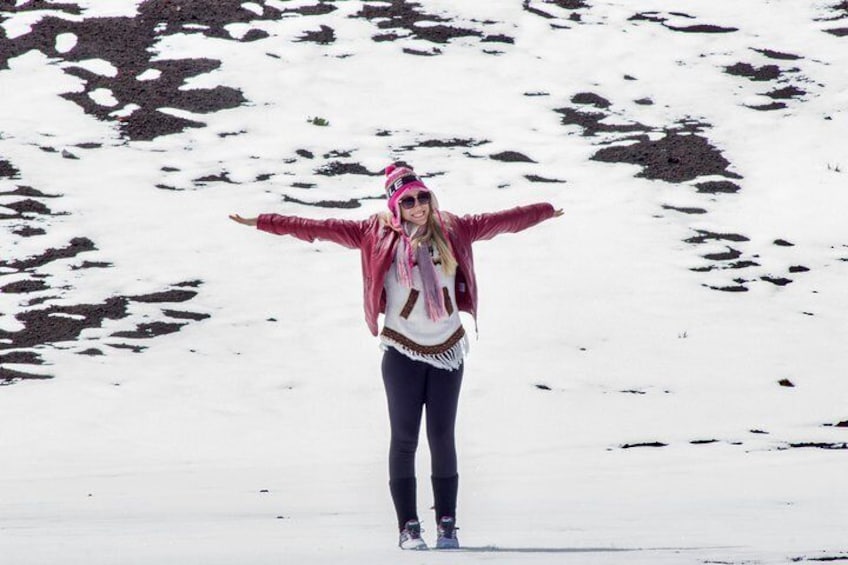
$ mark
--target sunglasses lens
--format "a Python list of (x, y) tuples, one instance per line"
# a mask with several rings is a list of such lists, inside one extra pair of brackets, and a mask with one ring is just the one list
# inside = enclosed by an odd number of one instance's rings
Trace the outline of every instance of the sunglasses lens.
[(401, 199), (399, 202), (402, 207), (406, 209), (411, 209), (415, 207), (416, 203), (422, 205), (426, 205), (430, 203), (430, 193), (425, 191), (417, 193), (417, 198), (412, 196), (408, 196)]

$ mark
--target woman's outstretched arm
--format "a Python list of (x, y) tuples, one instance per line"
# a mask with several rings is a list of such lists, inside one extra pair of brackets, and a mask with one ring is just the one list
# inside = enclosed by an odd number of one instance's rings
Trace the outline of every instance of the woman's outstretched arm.
[(321, 220), (275, 214), (262, 214), (257, 217), (247, 218), (232, 213), (229, 218), (237, 223), (279, 235), (289, 235), (305, 241), (311, 242), (317, 239), (335, 242), (346, 247), (355, 249), (360, 247), (369, 221), (356, 221), (333, 219), (327, 219)]
[(521, 206), (499, 212), (468, 215), (463, 216), (456, 219), (459, 226), (466, 231), (471, 241), (485, 240), (490, 239), (502, 233), (515, 233), (536, 225), (548, 219), (564, 215), (563, 209), (555, 209), (549, 202), (525, 206)]
[(257, 218), (245, 218), (237, 214), (232, 214), (228, 216), (232, 220), (240, 224), (253, 227), (257, 226)]

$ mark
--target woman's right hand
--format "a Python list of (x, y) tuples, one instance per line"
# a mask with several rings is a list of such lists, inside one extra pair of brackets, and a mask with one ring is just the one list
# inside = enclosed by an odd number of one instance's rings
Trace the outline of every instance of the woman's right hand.
[(232, 214), (228, 216), (232, 220), (240, 224), (253, 227), (257, 226), (257, 218), (244, 218), (237, 214)]

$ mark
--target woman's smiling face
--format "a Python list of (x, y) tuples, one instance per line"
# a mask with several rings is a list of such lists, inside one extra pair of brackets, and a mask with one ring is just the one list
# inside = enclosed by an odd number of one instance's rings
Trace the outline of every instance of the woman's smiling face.
[[(401, 216), (404, 221), (412, 223), (418, 226), (422, 226), (426, 224), (428, 220), (430, 212), (429, 193), (428, 191), (422, 190), (407, 194), (399, 201)], [(411, 207), (407, 207), (410, 203), (414, 203)]]

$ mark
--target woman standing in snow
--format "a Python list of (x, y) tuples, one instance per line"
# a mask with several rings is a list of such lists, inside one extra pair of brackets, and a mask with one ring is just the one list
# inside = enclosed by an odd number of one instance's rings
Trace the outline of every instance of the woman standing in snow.
[(490, 214), (456, 216), (439, 210), (437, 199), (411, 168), (399, 164), (387, 167), (385, 183), (389, 212), (372, 216), (365, 221), (317, 220), (267, 213), (251, 219), (231, 214), (231, 220), (279, 235), (290, 235), (306, 241), (327, 240), (361, 251), (364, 285), (365, 319), (373, 335), (378, 335), (378, 314), (385, 313), (384, 326), (379, 334), (384, 352), (381, 369), (387, 397), (391, 432), (389, 459), (390, 491), (397, 514), (401, 549), (428, 549), (422, 537), (416, 506), (415, 456), (423, 407), (427, 407), (427, 435), (431, 453), (433, 487), (437, 525), (437, 548), (459, 548), (455, 527), (458, 480), (454, 427), (468, 341), (458, 311), (470, 313), (476, 320), (477, 290), (471, 244), (506, 232), (517, 232), (564, 213), (546, 202)]

